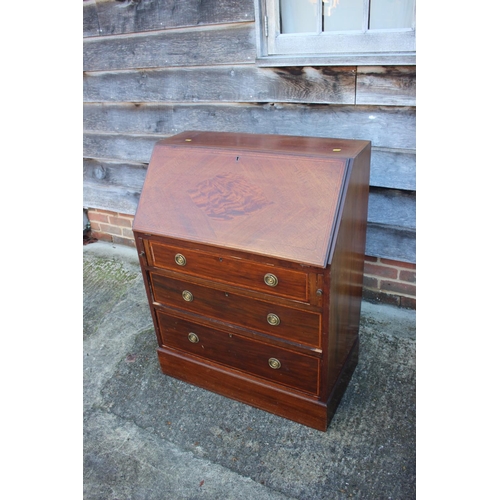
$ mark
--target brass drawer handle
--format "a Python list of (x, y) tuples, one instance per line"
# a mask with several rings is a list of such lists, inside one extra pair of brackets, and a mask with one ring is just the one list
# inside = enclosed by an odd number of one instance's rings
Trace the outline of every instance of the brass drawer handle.
[(281, 368), (281, 363), (278, 359), (274, 358), (270, 358), (268, 361), (269, 365), (272, 369), (277, 369)]
[(273, 313), (269, 313), (267, 316), (267, 322), (272, 326), (276, 326), (280, 324), (280, 319), (277, 315)]
[(181, 254), (179, 253), (175, 255), (175, 262), (180, 266), (185, 266), (186, 264), (186, 258)]
[(185, 289), (182, 293), (182, 298), (186, 301), (190, 302), (193, 301), (193, 297), (194, 298), (192, 293), (186, 290)]
[(274, 287), (278, 285), (278, 279), (275, 275), (271, 273), (267, 273), (264, 277), (264, 281), (266, 284), (267, 285), (271, 287)]
[(188, 335), (188, 340), (192, 343), (197, 343), (199, 342), (199, 338), (195, 333), (191, 332)]

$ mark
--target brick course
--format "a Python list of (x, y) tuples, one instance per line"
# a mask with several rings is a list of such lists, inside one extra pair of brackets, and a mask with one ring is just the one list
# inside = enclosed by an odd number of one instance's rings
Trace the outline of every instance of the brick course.
[(92, 237), (99, 240), (108, 241), (113, 243), (135, 247), (135, 243), (132, 231), (132, 227), (134, 216), (129, 214), (123, 214), (101, 209), (89, 208), (87, 214), (90, 223), (91, 229), (90, 229)]
[[(409, 309), (416, 309), (416, 264), (397, 261), (370, 256), (365, 256), (365, 262), (363, 288), (363, 298), (368, 301), (388, 304)], [(118, 213), (100, 209), (89, 208), (87, 214), (91, 228), (91, 236), (99, 240), (107, 241), (117, 244), (135, 247), (135, 242), (132, 231), (134, 215)]]
[(363, 294), (363, 299), (373, 302), (380, 302), (410, 309), (416, 309), (416, 265), (411, 263), (397, 261), (375, 257), (366, 256), (364, 273)]

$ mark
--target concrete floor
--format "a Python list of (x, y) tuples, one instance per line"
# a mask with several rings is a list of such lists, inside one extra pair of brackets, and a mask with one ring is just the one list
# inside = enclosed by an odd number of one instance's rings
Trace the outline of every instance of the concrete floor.
[(416, 497), (415, 312), (363, 302), (360, 335), (360, 360), (348, 389), (326, 433), (320, 432), (168, 377), (161, 373), (156, 353), (156, 340), (135, 249), (98, 242), (83, 246), (84, 292), (84, 339), (83, 343), (84, 393), (84, 500), (163, 499), (263, 500), (292, 499), (391, 499), (410, 500)]

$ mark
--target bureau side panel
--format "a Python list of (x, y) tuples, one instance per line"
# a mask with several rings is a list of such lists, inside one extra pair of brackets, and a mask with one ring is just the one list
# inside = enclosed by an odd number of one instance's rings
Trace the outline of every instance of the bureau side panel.
[(370, 162), (370, 144), (353, 160), (343, 205), (341, 209), (339, 225), (334, 244), (329, 277), (329, 317), (328, 344), (326, 355), (328, 360), (325, 384), (327, 398), (331, 394), (345, 365), (349, 363), (358, 341), (358, 337), (362, 292), (367, 220)]

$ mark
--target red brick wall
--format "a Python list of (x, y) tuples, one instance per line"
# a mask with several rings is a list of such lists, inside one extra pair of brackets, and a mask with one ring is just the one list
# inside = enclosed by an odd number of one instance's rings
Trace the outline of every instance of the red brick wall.
[[(366, 256), (364, 272), (363, 297), (366, 301), (383, 303), (416, 310), (416, 265), (403, 262), (374, 257)], [(132, 231), (133, 216), (99, 209), (88, 209), (88, 217), (91, 227), (91, 236), (96, 239), (136, 247)]]
[(409, 309), (416, 309), (416, 265), (408, 263), (375, 257), (365, 256), (363, 296), (366, 300), (386, 303)]
[(135, 243), (132, 230), (132, 226), (134, 215), (123, 214), (99, 209), (88, 209), (87, 215), (90, 223), (92, 237), (101, 240), (129, 246), (135, 247)]

